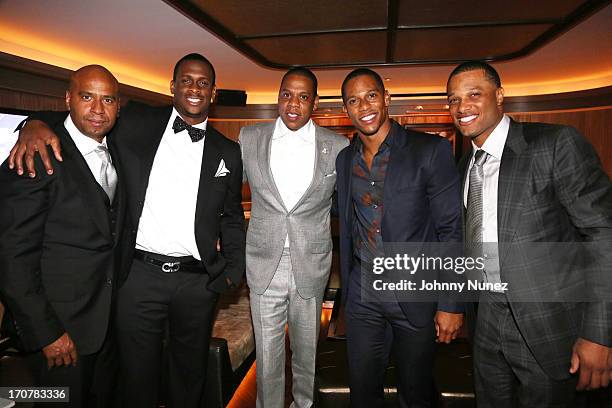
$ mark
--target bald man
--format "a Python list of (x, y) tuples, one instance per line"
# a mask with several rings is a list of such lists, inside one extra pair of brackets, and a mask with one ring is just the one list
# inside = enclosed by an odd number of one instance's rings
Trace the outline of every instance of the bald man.
[[(0, 297), (7, 309), (14, 336), (27, 356), (27, 360), (37, 385), (43, 387), (69, 387), (69, 407), (93, 407), (112, 406), (114, 370), (114, 344), (111, 327), (116, 270), (122, 250), (118, 245), (125, 214), (125, 197), (119, 182), (122, 173), (119, 163), (113, 160), (113, 144), (107, 144), (106, 135), (115, 124), (119, 108), (118, 82), (106, 68), (90, 64), (78, 70), (72, 75), (65, 99), (69, 114), (54, 130), (59, 137), (63, 152), (63, 166), (57, 166), (53, 176), (40, 171), (41, 176), (33, 179), (19, 176), (4, 163), (0, 170)], [(37, 168), (43, 170), (42, 162), (37, 161)]]

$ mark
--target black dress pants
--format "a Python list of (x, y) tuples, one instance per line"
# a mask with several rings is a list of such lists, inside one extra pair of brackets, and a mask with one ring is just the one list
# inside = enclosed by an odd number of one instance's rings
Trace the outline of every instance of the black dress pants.
[[(352, 408), (374, 408), (383, 406), (384, 398), (383, 381), (391, 351), (393, 354), (396, 368), (399, 406), (403, 408), (431, 407), (433, 394), (433, 369), (435, 346), (435, 328), (432, 315), (431, 323), (423, 327), (414, 327), (407, 318), (397, 301), (371, 301), (372, 297), (366, 301), (362, 299), (359, 279), (353, 279), (350, 283), (349, 297), (345, 308), (350, 394), (350, 404)], [(358, 266), (353, 269), (354, 274), (361, 274)]]
[(166, 327), (168, 327), (169, 342), (167, 346), (169, 361), (167, 377), (169, 381), (168, 408), (199, 408), (205, 387), (208, 353), (213, 321), (214, 310), (218, 295), (206, 288), (209, 278), (207, 274), (186, 272), (164, 273), (159, 267), (135, 259), (127, 280), (118, 292), (118, 336), (120, 348), (124, 407), (135, 408), (153, 408), (158, 406), (162, 359), (162, 344)]

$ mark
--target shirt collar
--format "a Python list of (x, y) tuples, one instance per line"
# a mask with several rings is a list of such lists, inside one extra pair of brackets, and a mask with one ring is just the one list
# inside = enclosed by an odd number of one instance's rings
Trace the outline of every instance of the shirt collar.
[[(378, 151), (383, 153), (385, 150), (390, 148), (398, 132), (402, 127), (395, 121), (391, 119), (391, 127), (387, 135), (384, 140), (381, 144)], [(363, 143), (357, 134), (355, 135), (357, 145), (357, 149), (361, 154), (363, 151)]]
[[(510, 123), (510, 118), (504, 114), (502, 118), (498, 124), (493, 131), (486, 140), (480, 149), (484, 150), (485, 152), (499, 160), (501, 159), (508, 134)], [(472, 140), (472, 146), (474, 151), (480, 150), (479, 149)]]
[[(206, 130), (207, 127), (208, 117), (202, 122), (194, 125), (191, 125), (192, 127), (204, 130)], [(178, 116), (182, 119), (185, 120), (180, 115), (174, 106), (172, 112), (169, 123), (173, 124), (176, 117)]]
[(71, 137), (82, 156), (86, 156), (95, 150), (99, 146), (103, 146), (107, 148), (106, 136), (105, 135), (100, 144), (92, 138), (85, 135), (77, 128), (69, 114), (64, 122), (64, 126)]
[(273, 133), (272, 140), (281, 139), (288, 135), (298, 138), (305, 142), (310, 143), (314, 142), (314, 124), (310, 118), (307, 123), (299, 129), (294, 131), (288, 128), (279, 116), (276, 121), (275, 128)]

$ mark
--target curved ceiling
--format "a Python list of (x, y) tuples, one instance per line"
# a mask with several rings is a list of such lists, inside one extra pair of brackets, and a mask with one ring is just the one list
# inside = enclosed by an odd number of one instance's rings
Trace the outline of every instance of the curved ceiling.
[[(218, 88), (246, 90), (249, 103), (275, 103), (278, 83), (284, 71), (262, 67), (161, 0), (94, 0), (90, 1), (70, 0), (48, 0), (43, 2), (16, 0), (2, 0), (0, 4), (0, 51), (70, 69), (93, 63), (105, 65), (124, 83), (153, 91), (168, 94), (173, 65), (177, 59), (190, 52), (199, 52), (207, 56), (216, 67)], [(493, 64), (499, 70), (507, 95), (528, 95), (575, 91), (612, 85), (612, 4), (605, 7), (527, 56)], [(447, 76), (454, 65), (411, 65), (396, 67), (381, 67), (375, 69), (387, 79), (386, 85), (392, 93), (435, 93), (444, 91)], [(350, 69), (316, 69), (320, 95), (338, 95), (341, 82)], [(467, 49), (478, 44), (487, 33), (446, 37), (443, 45), (448, 48)], [(283, 24), (298, 24), (302, 14), (297, 10), (294, 15), (284, 16)], [(378, 52), (370, 42), (362, 42), (363, 49), (372, 48), (369, 52)], [(538, 10), (530, 10), (528, 14), (534, 21), (539, 19)], [(344, 50), (333, 46), (328, 52), (341, 54)], [(257, 3), (244, 1), (245, 7)], [(517, 27), (516, 36), (523, 35)], [(249, 19), (241, 24), (248, 25)], [(529, 2), (536, 7), (537, 2)]]

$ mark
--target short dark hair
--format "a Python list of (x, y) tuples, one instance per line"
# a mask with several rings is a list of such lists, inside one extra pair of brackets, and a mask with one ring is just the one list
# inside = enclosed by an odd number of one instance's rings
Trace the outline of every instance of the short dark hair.
[(372, 70), (367, 68), (358, 68), (349, 73), (344, 80), (341, 87), (341, 91), (343, 102), (345, 101), (345, 89), (348, 82), (354, 78), (361, 76), (368, 76), (372, 78), (384, 93), (385, 88), (383, 81), (379, 74)]
[(215, 85), (215, 81), (216, 77), (215, 70), (211, 62), (207, 58), (202, 55), (198, 53), (191, 53), (186, 55), (179, 59), (175, 65), (173, 73), (173, 80), (176, 81), (177, 74), (180, 64), (186, 61), (199, 61), (207, 65), (210, 69), (212, 76), (212, 85)]
[(482, 61), (474, 60), (465, 62), (459, 65), (453, 70), (449, 76), (447, 83), (447, 89), (450, 81), (453, 77), (461, 73), (466, 72), (477, 70), (482, 70), (484, 73), (486, 78), (499, 88), (501, 87), (501, 80), (499, 75), (495, 69), (490, 65)]
[(317, 95), (318, 86), (318, 82), (316, 77), (314, 73), (309, 69), (305, 67), (297, 66), (299, 67), (294, 67), (290, 69), (282, 76), (281, 85), (289, 75), (297, 75), (302, 76), (308, 78), (312, 82), (314, 91), (314, 95)]

